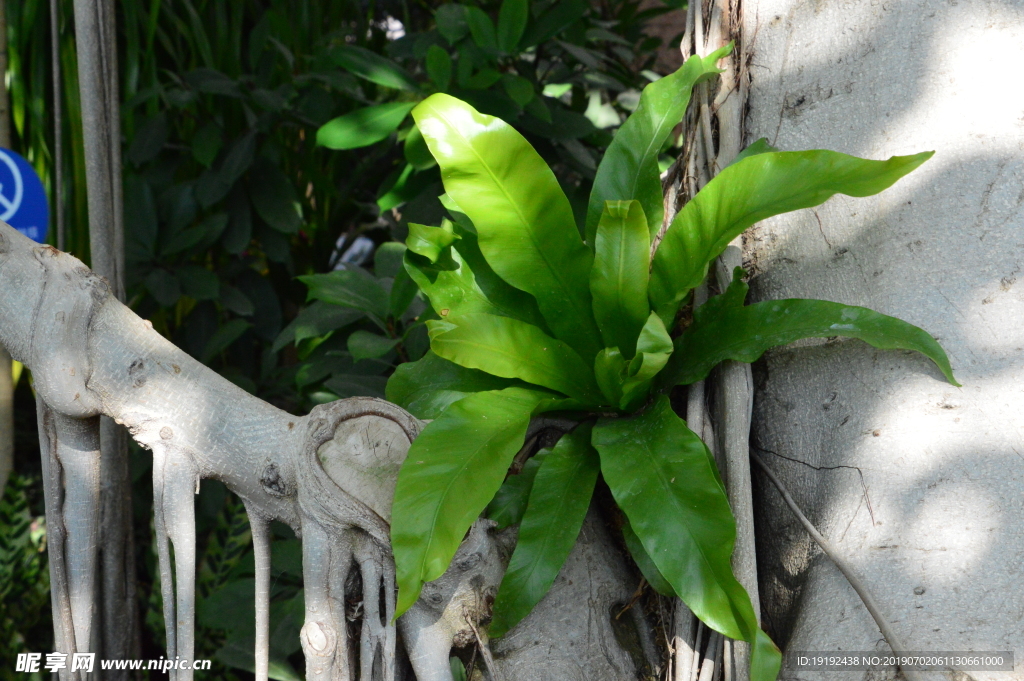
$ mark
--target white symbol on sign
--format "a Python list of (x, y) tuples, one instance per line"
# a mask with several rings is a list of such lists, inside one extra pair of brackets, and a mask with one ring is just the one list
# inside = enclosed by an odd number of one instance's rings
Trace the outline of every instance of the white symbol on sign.
[(14, 216), (20, 207), (23, 197), (23, 180), (19, 169), (12, 158), (5, 151), (0, 150), (0, 162), (6, 165), (10, 171), (13, 178), (14, 186), (13, 197), (7, 196), (4, 191), (4, 185), (0, 182), (0, 208), (3, 212), (0, 215), (0, 220), (7, 221)]

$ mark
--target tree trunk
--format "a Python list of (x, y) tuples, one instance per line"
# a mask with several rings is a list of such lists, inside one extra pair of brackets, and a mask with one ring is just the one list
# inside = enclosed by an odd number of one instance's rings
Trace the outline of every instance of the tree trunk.
[[(86, 163), (91, 263), (94, 271), (106, 279), (116, 299), (124, 301), (124, 238), (122, 210), (122, 186), (117, 55), (113, 0), (74, 0), (74, 11)], [(135, 587), (131, 492), (127, 437), (123, 429), (104, 416), (99, 424), (102, 455), (100, 472), (101, 506), (99, 519), (101, 596), (96, 630), (102, 655), (110, 659), (135, 658), (140, 647)], [(109, 678), (128, 678), (127, 671), (111, 671)]]
[[(1023, 91), (1005, 79), (1009, 65), (1024, 59), (1024, 2), (923, 2), (747, 0), (744, 31), (753, 39), (748, 142), (763, 136), (783, 150), (829, 148), (873, 159), (934, 149), (937, 155), (919, 171), (875, 198), (836, 197), (822, 207), (762, 222), (749, 236), (747, 254), (756, 272), (754, 298), (817, 297), (873, 308), (908, 320), (935, 335), (947, 351), (963, 388), (952, 388), (922, 356), (876, 351), (858, 342), (804, 344), (771, 352), (755, 369), (756, 394), (753, 448), (777, 471), (816, 524), (861, 573), (909, 649), (927, 651), (1012, 650), (1024, 640), (1024, 592), (1018, 586), (1024, 540), (1019, 520), (1024, 510), (1024, 413), (1021, 409), (1024, 380), (1024, 295), (1019, 280), (1024, 263)], [(757, 479), (762, 601), (768, 632), (791, 651), (887, 650), (872, 619), (838, 570), (812, 545), (774, 489)], [(785, 671), (782, 678), (832, 678)]]

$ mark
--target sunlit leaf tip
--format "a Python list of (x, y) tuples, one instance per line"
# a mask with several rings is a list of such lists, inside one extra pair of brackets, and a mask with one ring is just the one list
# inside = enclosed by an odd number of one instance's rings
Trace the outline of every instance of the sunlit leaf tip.
[(926, 152), (909, 156), (895, 156), (883, 161), (865, 159), (827, 150), (812, 150), (795, 152), (776, 152), (766, 151), (748, 156), (724, 169), (681, 209), (669, 227), (654, 256), (649, 286), (649, 296), (652, 307), (666, 320), (675, 315), (681, 301), (705, 276), (709, 263), (722, 253), (730, 241), (756, 222), (776, 215), (822, 204), (835, 194), (863, 197), (881, 192), (924, 163), (934, 152)]
[(394, 102), (361, 108), (332, 120), (320, 127), (317, 132), (316, 139), (318, 145), (337, 150), (344, 150), (365, 147), (385, 139), (398, 128), (415, 105), (415, 102)]
[(588, 361), (597, 353), (599, 335), (593, 316), (588, 279), (593, 256), (580, 238), (570, 204), (551, 169), (524, 137), (503, 120), (481, 113), (465, 102), (440, 92), (421, 102), (411, 113), (440, 167), (446, 194), (471, 222), (477, 233), (480, 251), (491, 269), (508, 284), (533, 296), (546, 324), (557, 338), (569, 344)]
[(663, 145), (674, 128), (683, 118), (695, 85), (722, 72), (716, 65), (718, 60), (730, 53), (733, 47), (731, 43), (703, 58), (693, 55), (675, 72), (648, 85), (643, 89), (637, 109), (620, 127), (598, 166), (588, 204), (585, 233), (587, 244), (593, 247), (596, 231), (606, 200), (637, 200), (642, 204), (651, 237), (662, 227), (663, 199), (658, 161)]

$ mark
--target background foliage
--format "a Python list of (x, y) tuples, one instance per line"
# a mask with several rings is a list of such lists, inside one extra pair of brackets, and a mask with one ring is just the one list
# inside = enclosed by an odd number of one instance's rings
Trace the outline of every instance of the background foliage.
[[(381, 395), (394, 364), (422, 356), (427, 340), (417, 321), (425, 306), (399, 272), (409, 222), (437, 224), (439, 173), (399, 112), (435, 91), (449, 92), (512, 124), (528, 138), (553, 169), (581, 222), (600, 153), (649, 80), (660, 39), (647, 36), (644, 26), (670, 9), (659, 4), (643, 10), (637, 2), (534, 1), (466, 3), (249, 0), (124, 0), (118, 7), (129, 304), (162, 334), (243, 388), (296, 413), (317, 403), (351, 395)], [(6, 1), (14, 148), (31, 161), (67, 213), (66, 250), (89, 262), (82, 135), (71, 0), (59, 1), (64, 195), (55, 195), (49, 12), (47, 0)], [(21, 380), (17, 395), (17, 471), (0, 504), (0, 568), (18, 599), (0, 598), (0, 661), (25, 650), (52, 650), (37, 447), (30, 380)], [(197, 502), (200, 559), (198, 656), (215, 658), (217, 678), (244, 677), (251, 663), (252, 558), (248, 526), (241, 504), (218, 483), (205, 480)], [(298, 679), (302, 593), (298, 543), (285, 526), (275, 526), (272, 677)], [(152, 534), (148, 453), (135, 452), (133, 461), (139, 593), (146, 604), (143, 657), (160, 657), (163, 634)], [(375, 137), (323, 139), (341, 151), (318, 147), (316, 131), (329, 121), (369, 115), (385, 104), (392, 112)], [(337, 268), (345, 286), (317, 288), (318, 276)], [(313, 304), (303, 308), (308, 289), (297, 277), (312, 285)]]

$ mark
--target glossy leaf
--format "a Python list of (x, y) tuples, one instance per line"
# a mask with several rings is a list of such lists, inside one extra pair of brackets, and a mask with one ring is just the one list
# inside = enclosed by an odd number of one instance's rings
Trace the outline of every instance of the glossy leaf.
[(649, 315), (647, 288), (650, 259), (650, 243), (647, 223), (639, 201), (606, 201), (596, 233), (594, 262), (590, 275), (590, 287), (593, 298), (593, 309), (605, 346), (619, 348), (625, 356), (632, 357), (636, 348), (636, 341)]
[(404, 69), (394, 62), (376, 53), (366, 49), (349, 45), (342, 45), (334, 49), (331, 54), (335, 63), (357, 76), (386, 87), (414, 92), (418, 91), (418, 86), (415, 81)]
[(455, 233), (451, 222), (443, 221), (441, 227), (433, 227), (409, 222), (409, 234), (406, 240), (406, 245), (410, 251), (428, 259), (430, 263), (435, 263), (442, 251), (453, 243), (458, 237)]
[(674, 316), (680, 302), (704, 277), (709, 263), (723, 251), (730, 241), (756, 222), (778, 214), (819, 205), (837, 193), (860, 197), (876, 194), (887, 188), (930, 158), (933, 151), (910, 156), (895, 156), (886, 161), (866, 160), (831, 151), (814, 150), (799, 152), (767, 152), (754, 155), (725, 168), (683, 207), (670, 226), (654, 257), (649, 290), (651, 305), (666, 322)]
[(549, 388), (589, 404), (598, 404), (603, 401), (591, 370), (573, 349), (564, 343), (547, 335), (537, 327), (511, 318), (479, 313), (450, 316), (443, 320), (427, 322), (433, 353), (465, 367), (479, 369), (497, 376), (520, 379), (529, 383)]
[(637, 407), (648, 395), (654, 378), (666, 365), (673, 351), (672, 340), (657, 314), (651, 312), (637, 342), (637, 353), (629, 365), (626, 377), (622, 386), (622, 397), (618, 407), (628, 411)]
[(446, 570), (465, 534), (500, 487), (513, 458), (522, 445), (530, 419), (534, 414), (558, 407), (564, 402), (546, 391), (512, 387), (502, 390), (472, 394), (451, 405), (424, 429), (413, 443), (399, 473), (392, 510), (391, 536), (399, 591), (396, 616), (402, 614), (418, 599), (423, 583), (440, 577)]
[[(673, 350), (672, 340), (664, 325), (654, 312), (648, 315), (637, 341), (637, 355), (669, 355)], [(633, 376), (639, 373), (641, 365), (647, 364), (642, 359), (639, 363), (635, 357), (631, 364), (629, 374)]]
[(630, 554), (648, 583), (660, 594), (667, 597), (675, 597), (675, 592), (669, 583), (661, 574), (644, 548), (642, 543), (636, 535), (627, 519), (622, 527), (623, 537)]
[(419, 290), (417, 285), (403, 268), (398, 271), (393, 281), (389, 295), (389, 308), (390, 316), (395, 319), (401, 319), (404, 314), (408, 311)]
[(662, 225), (663, 199), (658, 160), (662, 146), (672, 130), (683, 119), (694, 85), (721, 72), (716, 66), (718, 60), (731, 52), (731, 44), (703, 58), (694, 55), (676, 72), (646, 86), (642, 92), (638, 107), (617, 132), (598, 167), (589, 201), (586, 225), (586, 241), (592, 245), (605, 202), (609, 200), (638, 200), (646, 216), (650, 235), (654, 236)]
[(479, 370), (466, 368), (438, 356), (429, 350), (420, 360), (400, 364), (388, 381), (386, 394), (388, 400), (407, 410), (419, 419), (436, 419), (451, 404), (472, 393), (499, 390), (511, 386), (515, 381), (498, 377)]
[(704, 623), (729, 637), (754, 642), (758, 630), (757, 621), (748, 595), (732, 574), (730, 562), (735, 540), (735, 524), (725, 492), (718, 481), (705, 445), (672, 410), (667, 396), (662, 395), (646, 410), (630, 418), (600, 420), (593, 431), (593, 443), (600, 454), (602, 472), (615, 498), (658, 570), (676, 593)]
[(335, 150), (353, 149), (369, 146), (386, 138), (398, 128), (416, 103), (412, 102), (393, 102), (362, 108), (336, 118), (321, 126), (317, 132), (317, 144)]
[(500, 50), (509, 53), (514, 53), (517, 49), (519, 41), (523, 34), (529, 16), (529, 0), (503, 0), (499, 12), (497, 30), (497, 45)]
[(609, 404), (618, 405), (622, 398), (622, 386), (627, 370), (627, 364), (620, 351), (617, 347), (602, 349), (595, 358), (594, 368), (595, 378), (602, 392)]
[(457, 246), (443, 251), (434, 265), (422, 258), (406, 256), (405, 266), (410, 275), (430, 301), (432, 308), (442, 317), (478, 312), (514, 318), (538, 326), (545, 324), (534, 299), (524, 292), (510, 286), (493, 272), (480, 252), (474, 234), (462, 230)]
[(579, 238), (571, 207), (549, 167), (523, 137), (503, 120), (481, 114), (465, 103), (447, 95), (435, 94), (420, 104), (412, 113), (441, 169), (446, 192), (459, 205), (478, 231), (480, 249), (494, 271), (509, 284), (533, 295), (551, 331), (590, 361), (599, 349), (597, 328), (593, 318), (588, 279), (593, 256)]
[(509, 474), (485, 510), (486, 517), (495, 521), (500, 529), (519, 523), (523, 518), (536, 475), (543, 461), (551, 453), (551, 448), (543, 448), (527, 460), (518, 474)]
[(435, 166), (422, 171), (417, 171), (411, 164), (407, 164), (403, 169), (392, 185), (382, 187), (383, 192), (377, 200), (377, 205), (381, 211), (385, 211), (423, 196), (426, 190), (433, 189), (439, 178), (439, 172)]
[(755, 640), (751, 646), (750, 659), (750, 678), (754, 681), (775, 681), (779, 674), (782, 662), (782, 654), (777, 646), (763, 630), (759, 629), (755, 632)]
[(774, 300), (743, 306), (748, 286), (740, 280), (743, 271), (737, 267), (734, 279), (725, 295), (714, 298), (697, 310), (693, 323), (675, 342), (676, 349), (663, 376), (663, 385), (689, 384), (704, 378), (714, 366), (727, 359), (753, 363), (768, 349), (804, 338), (841, 336), (860, 339), (877, 348), (911, 350), (922, 353), (933, 361), (951, 384), (959, 386), (954, 377), (947, 356), (939, 344), (925, 331), (904, 321), (866, 308), (818, 300), (796, 299)]
[(489, 629), (492, 636), (500, 637), (522, 620), (547, 593), (575, 543), (590, 504), (600, 467), (598, 456), (590, 442), (592, 424), (584, 423), (562, 437), (542, 463), (534, 481), (526, 510), (520, 525), (517, 544), (499, 589), (494, 606), (494, 617)]

